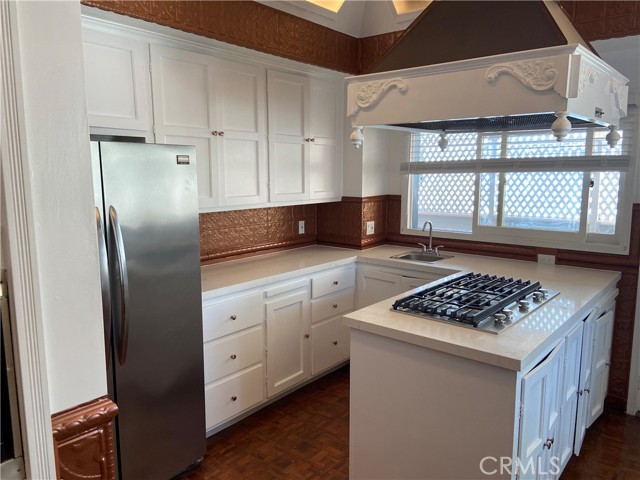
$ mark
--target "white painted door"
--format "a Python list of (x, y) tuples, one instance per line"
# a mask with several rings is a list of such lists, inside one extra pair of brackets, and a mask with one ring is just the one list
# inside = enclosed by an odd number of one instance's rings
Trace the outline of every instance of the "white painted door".
[(363, 268), (358, 268), (357, 273), (357, 308), (363, 308), (374, 303), (381, 301), (402, 292), (402, 276), (385, 272), (370, 270)]
[(269, 196), (271, 202), (283, 202), (310, 199), (310, 147), (309, 124), (309, 79), (302, 76), (269, 70), (267, 74), (268, 94), (267, 92), (269, 141), (269, 179), (270, 191)]
[(151, 57), (153, 90), (154, 120), (157, 143), (194, 145), (196, 149), (197, 175), (199, 203), (199, 208), (219, 207), (218, 176), (218, 168), (215, 141), (217, 137), (213, 136), (215, 118), (211, 108), (213, 101), (212, 57), (203, 54), (157, 45), (151, 45)]
[(579, 455), (584, 438), (586, 434), (587, 424), (587, 418), (589, 411), (589, 404), (591, 387), (593, 348), (593, 334), (596, 318), (594, 313), (587, 318), (584, 323), (582, 345), (582, 351), (580, 369), (580, 377), (578, 395), (578, 401), (576, 419), (576, 429), (574, 447), (574, 454)]
[(595, 320), (594, 333), (594, 343), (592, 365), (592, 376), (591, 389), (589, 403), (589, 411), (587, 417), (587, 429), (602, 414), (604, 406), (604, 402), (607, 392), (608, 384), (612, 337), (614, 317), (614, 313), (612, 309)]
[(305, 290), (282, 295), (275, 299), (266, 301), (267, 353), (267, 395), (270, 397), (279, 393), (304, 380), (310, 376), (309, 361), (309, 349), (311, 329), (309, 302), (309, 292)]
[(557, 441), (558, 449), (559, 463), (561, 470), (565, 467), (572, 455), (574, 450), (574, 439), (576, 431), (576, 418), (578, 402), (578, 395), (580, 379), (580, 365), (584, 324), (581, 321), (565, 338), (565, 355), (561, 387), (562, 399), (562, 413)]
[(339, 90), (335, 84), (311, 78), (310, 85), (310, 135), (309, 139), (310, 159), (310, 199), (339, 199), (341, 195), (341, 180), (342, 158), (337, 139), (337, 132), (341, 130), (342, 123), (337, 116), (338, 108)]
[[(82, 31), (83, 39), (83, 54), (88, 118), (90, 127), (124, 130), (134, 130), (129, 134), (152, 137), (151, 83), (149, 72), (149, 45), (145, 42), (92, 29), (85, 26)], [(127, 132), (113, 132), (121, 135)]]
[(555, 441), (554, 435), (558, 425), (560, 406), (559, 384), (561, 376), (565, 345), (563, 341), (538, 365), (522, 378), (522, 403), (520, 423), (519, 446), (520, 479), (546, 479), (553, 475), (553, 465), (550, 464)]
[(219, 172), (219, 198), (221, 206), (231, 206), (266, 203), (267, 199), (266, 105), (266, 73), (263, 67), (213, 59), (213, 134), (216, 146), (215, 150)]

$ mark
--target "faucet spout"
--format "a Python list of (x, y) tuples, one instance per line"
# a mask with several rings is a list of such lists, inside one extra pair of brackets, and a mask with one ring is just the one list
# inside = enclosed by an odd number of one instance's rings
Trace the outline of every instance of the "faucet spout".
[(429, 227), (429, 240), (427, 252), (430, 253), (434, 252), (433, 251), (432, 244), (432, 236), (433, 226), (432, 222), (428, 220), (424, 222), (422, 230), (423, 232), (426, 231), (427, 224)]

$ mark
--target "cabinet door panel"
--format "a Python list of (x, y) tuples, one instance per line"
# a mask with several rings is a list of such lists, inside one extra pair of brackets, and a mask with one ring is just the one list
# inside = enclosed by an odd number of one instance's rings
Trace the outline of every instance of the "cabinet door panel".
[(592, 364), (592, 373), (589, 404), (589, 410), (587, 422), (587, 429), (602, 414), (608, 386), (609, 368), (612, 335), (614, 316), (614, 311), (609, 311), (600, 317), (595, 321), (594, 332), (594, 346)]
[(521, 478), (546, 478), (544, 474), (553, 466), (545, 464), (551, 457), (546, 450), (551, 450), (555, 441), (553, 435), (557, 432), (560, 407), (560, 389), (558, 384), (561, 380), (561, 376), (565, 345), (563, 341), (538, 365), (522, 378), (522, 409), (520, 421), (519, 444), (519, 461), (523, 466), (533, 465), (533, 470), (523, 474)]
[(308, 135), (308, 106), (309, 84), (308, 79), (301, 76), (288, 74), (281, 72), (270, 71), (268, 75), (268, 82), (269, 134), (285, 135), (303, 138)]
[(282, 142), (278, 142), (270, 146), (273, 154), (270, 158), (272, 168), (273, 176), (271, 180), (271, 187), (272, 191), (271, 200), (276, 202), (281, 201), (300, 200), (305, 199), (308, 195), (308, 189), (306, 183), (308, 180), (305, 151), (308, 147), (301, 144)]
[(283, 391), (309, 377), (309, 363), (308, 359), (310, 332), (308, 291), (303, 292), (293, 293), (265, 303), (266, 309), (267, 339), (267, 392), (270, 397)]
[(83, 52), (87, 106), (89, 126), (116, 129), (136, 130), (145, 133), (151, 131), (151, 85), (149, 71), (149, 52), (147, 43), (103, 32), (95, 31), (85, 27), (83, 31)]
[(336, 154), (335, 142), (328, 140), (315, 137), (315, 141), (310, 146), (310, 194), (311, 198), (332, 198), (336, 196), (336, 192), (338, 179), (337, 175)]
[(337, 89), (333, 84), (313, 79), (310, 83), (310, 107), (311, 111), (310, 120), (310, 131), (311, 137), (317, 138), (336, 139), (336, 120), (337, 98)]
[(209, 70), (209, 61), (206, 56), (185, 52), (191, 55), (185, 55), (185, 60), (163, 56), (154, 67), (160, 69), (159, 76), (161, 84), (161, 93), (157, 98), (163, 113), (163, 123), (167, 126), (181, 126), (204, 129), (208, 130), (210, 125), (209, 96), (210, 81)]
[(586, 432), (589, 410), (589, 405), (592, 370), (593, 338), (593, 332), (596, 318), (589, 316), (584, 323), (582, 343), (582, 349), (580, 371), (579, 392), (576, 419), (576, 429), (574, 447), (575, 454), (579, 455), (580, 451)]
[(578, 401), (578, 397), (580, 374), (580, 362), (583, 337), (583, 322), (581, 322), (565, 337), (565, 357), (562, 382), (562, 410), (561, 422), (556, 442), (558, 447), (559, 464), (562, 470), (566, 465), (574, 452), (574, 439), (576, 431), (576, 420)]
[(337, 317), (330, 320), (312, 326), (312, 374), (314, 375), (327, 369), (349, 358), (349, 330), (343, 323), (342, 317)]
[(218, 148), (216, 152), (219, 171), (220, 204), (225, 206), (259, 204), (267, 202), (267, 182), (265, 70), (261, 67), (214, 59), (213, 63), (214, 117), (214, 130), (219, 133), (215, 137)]
[(212, 142), (211, 138), (204, 138), (199, 136), (175, 135), (166, 134), (156, 140), (160, 143), (184, 145), (194, 145), (196, 149), (197, 179), (198, 184), (199, 206), (216, 206), (217, 202), (213, 203), (211, 199), (215, 192), (215, 187), (214, 183), (216, 176), (212, 171), (212, 165), (209, 160), (211, 156)]
[(362, 308), (401, 293), (402, 277), (399, 275), (376, 271), (368, 271), (364, 269), (359, 269), (357, 275), (357, 307)]

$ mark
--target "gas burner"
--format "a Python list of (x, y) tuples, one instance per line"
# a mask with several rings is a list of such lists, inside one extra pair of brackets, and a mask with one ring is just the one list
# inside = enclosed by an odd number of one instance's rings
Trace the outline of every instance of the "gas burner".
[(560, 293), (544, 289), (539, 282), (472, 273), (470, 273), (425, 289), (396, 301), (391, 309), (396, 311), (499, 334)]

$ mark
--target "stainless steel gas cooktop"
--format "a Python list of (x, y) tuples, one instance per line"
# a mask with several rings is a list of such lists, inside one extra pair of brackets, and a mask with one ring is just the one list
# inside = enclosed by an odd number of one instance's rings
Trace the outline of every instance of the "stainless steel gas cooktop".
[(476, 329), (496, 334), (501, 333), (560, 293), (542, 288), (539, 282), (473, 273), (469, 273), (425, 289), (396, 301), (391, 310)]

